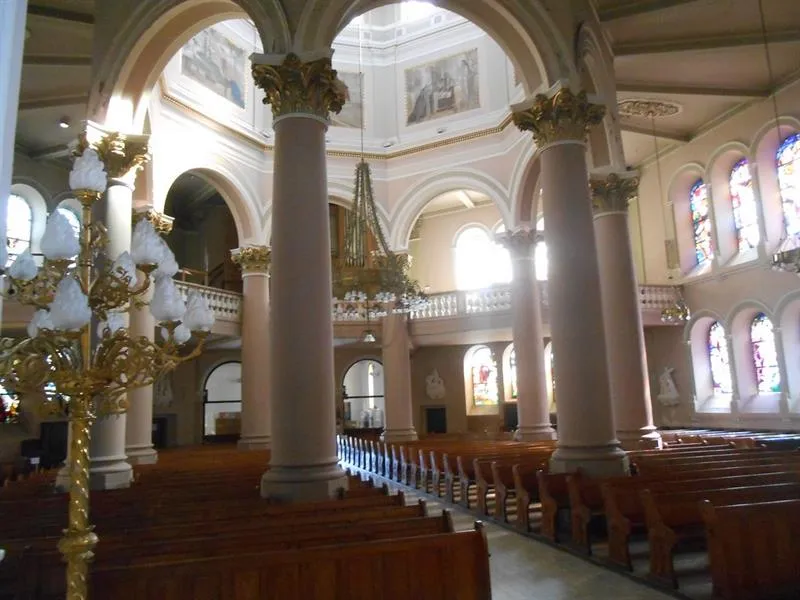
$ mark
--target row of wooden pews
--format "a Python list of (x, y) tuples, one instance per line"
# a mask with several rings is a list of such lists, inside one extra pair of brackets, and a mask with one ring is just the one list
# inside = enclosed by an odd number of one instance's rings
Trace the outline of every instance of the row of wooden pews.
[(525, 444), (510, 441), (424, 440), (402, 444), (362, 443), (355, 439), (340, 439), (340, 455), (349, 464), (457, 503), (499, 523), (511, 523), (523, 532), (538, 535), (622, 569), (633, 571), (632, 546), (646, 547), (649, 565), (647, 578), (676, 589), (680, 581), (674, 558), (685, 551), (707, 552), (712, 590), (727, 600), (800, 597), (800, 451), (792, 450), (800, 444), (800, 436), (719, 432), (678, 432), (667, 436), (665, 449), (630, 451), (633, 476), (592, 478), (580, 473), (548, 473), (548, 459), (553, 447), (551, 443)]
[[(260, 499), (257, 485), (269, 458), (265, 452), (242, 452), (232, 448), (216, 446), (161, 453), (158, 465), (137, 467), (135, 484), (129, 489), (92, 493), (91, 520), (100, 539), (90, 571), (91, 597), (139, 600), (218, 599), (242, 600), (271, 599), (396, 599), (414, 597), (430, 600), (485, 600), (491, 597), (487, 546), (484, 533), (478, 523), (474, 531), (454, 532), (450, 515), (428, 516), (424, 501), (407, 506), (403, 493), (390, 495), (387, 486), (379, 487), (350, 475), (349, 489), (330, 501), (279, 504)], [(56, 547), (66, 520), (66, 495), (43, 492), (42, 487), (21, 483), (0, 491), (0, 546), (6, 550), (6, 558), (0, 565), (0, 600), (47, 600), (64, 597), (64, 566)]]

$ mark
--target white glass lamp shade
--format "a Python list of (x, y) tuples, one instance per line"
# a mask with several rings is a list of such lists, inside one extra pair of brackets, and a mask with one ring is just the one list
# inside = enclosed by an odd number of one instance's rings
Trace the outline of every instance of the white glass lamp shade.
[(45, 329), (50, 330), (54, 330), (55, 328), (52, 322), (49, 311), (42, 309), (35, 312), (27, 327), (28, 336), (32, 338), (37, 337), (40, 331)]
[(193, 292), (188, 296), (186, 312), (182, 322), (190, 331), (202, 331), (209, 332), (213, 326), (215, 321), (215, 316), (212, 310), (210, 309), (206, 300), (202, 295), (196, 292)]
[(101, 193), (105, 191), (107, 186), (107, 175), (103, 163), (95, 150), (88, 148), (75, 161), (69, 177), (69, 182), (71, 190), (91, 190)]
[(58, 260), (71, 259), (78, 255), (80, 248), (78, 237), (72, 226), (65, 216), (59, 211), (54, 211), (48, 218), (44, 234), (41, 240), (41, 248), (44, 255), (48, 260)]
[(130, 279), (129, 288), (136, 288), (137, 280), (136, 267), (132, 258), (129, 252), (123, 251), (114, 262), (112, 266), (112, 273), (122, 278), (129, 277)]
[(17, 256), (9, 269), (9, 275), (14, 279), (22, 281), (31, 281), (38, 275), (38, 267), (29, 249), (27, 249)]
[(167, 277), (173, 277), (179, 271), (179, 266), (172, 251), (164, 240), (159, 235), (158, 238), (161, 248), (161, 257), (155, 272), (156, 277), (164, 276)]
[(70, 276), (63, 279), (58, 284), (54, 298), (49, 307), (52, 324), (56, 330), (67, 331), (79, 330), (90, 321), (92, 313), (88, 303), (88, 298), (83, 292), (79, 283), (76, 279)]
[(187, 342), (191, 339), (192, 334), (189, 328), (182, 324), (179, 324), (173, 331), (173, 337), (176, 343), (179, 345), (185, 344)]
[(132, 233), (131, 250), (132, 259), (136, 265), (159, 265), (163, 257), (163, 241), (157, 233), (148, 219), (142, 219), (137, 222)]
[(186, 306), (173, 280), (168, 277), (157, 277), (154, 286), (153, 296), (150, 305), (150, 310), (154, 318), (159, 322), (181, 321), (186, 311)]
[(102, 338), (105, 333), (106, 329), (108, 330), (110, 335), (112, 335), (117, 331), (127, 326), (125, 316), (127, 315), (117, 312), (109, 312), (107, 315), (107, 320), (100, 322), (97, 327), (97, 335)]

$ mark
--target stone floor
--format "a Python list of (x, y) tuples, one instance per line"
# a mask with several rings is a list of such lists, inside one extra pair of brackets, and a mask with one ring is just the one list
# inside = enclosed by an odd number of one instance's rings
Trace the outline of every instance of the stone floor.
[[(487, 523), (486, 528), (489, 545), (493, 600), (664, 600), (675, 597), (656, 590), (643, 584), (538, 541), (493, 524)], [(456, 530), (472, 529), (475, 517), (467, 511), (450, 507)], [(407, 503), (416, 503), (420, 497), (426, 499), (429, 515), (435, 515), (448, 506), (434, 500), (429, 496), (420, 496), (404, 488)]]

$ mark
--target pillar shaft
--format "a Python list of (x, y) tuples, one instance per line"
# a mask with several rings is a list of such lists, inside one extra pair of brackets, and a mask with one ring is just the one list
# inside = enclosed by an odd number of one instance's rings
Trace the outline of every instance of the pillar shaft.
[(536, 279), (534, 259), (535, 248), (540, 236), (536, 231), (528, 227), (521, 227), (513, 231), (501, 234), (498, 239), (509, 251), (512, 264), (513, 277), (511, 291), (513, 343), (516, 360), (518, 429), (515, 433), (515, 438), (522, 441), (551, 440), (556, 438), (550, 420), (545, 371), (539, 288)]
[(390, 314), (383, 318), (382, 333), (382, 353), (383, 359), (385, 410), (385, 428), (381, 438), (387, 442), (411, 441), (417, 439), (417, 433), (414, 427), (411, 388), (411, 368), (410, 351), (411, 347), (406, 314)]
[(243, 273), (242, 364), (242, 426), (241, 435), (238, 445), (240, 449), (264, 449), (270, 447), (271, 428), (269, 395), (270, 377), (270, 339), (269, 274), (270, 250), (264, 246), (254, 246), (238, 249), (232, 253), (234, 262), (241, 266)]
[(579, 468), (593, 475), (621, 474), (627, 470), (627, 460), (616, 439), (607, 368), (600, 284), (587, 173), (585, 139), (589, 127), (602, 121), (603, 109), (588, 102), (584, 93), (576, 95), (567, 89), (561, 89), (550, 95), (540, 95), (514, 112), (514, 121), (522, 130), (531, 130), (540, 149), (543, 207), (550, 273), (548, 287), (553, 353), (559, 358), (555, 363), (555, 378), (558, 391), (558, 446), (551, 459), (551, 470), (558, 472), (572, 471)]
[(602, 302), (609, 366), (610, 387), (613, 401), (617, 436), (624, 448), (660, 447), (660, 437), (653, 424), (652, 409), (638, 287), (633, 260), (628, 223), (627, 207), (629, 199), (636, 194), (639, 178), (612, 174), (604, 178), (593, 178), (591, 184), (595, 214), (594, 223), (601, 280)]
[(256, 82), (266, 93), (265, 101), (272, 105), (275, 134), (272, 223), (271, 371), (270, 404), (273, 422), (270, 467), (262, 479), (261, 496), (285, 500), (311, 500), (331, 497), (347, 483), (344, 471), (337, 465), (333, 354), (332, 289), (325, 141), (329, 110), (340, 111), (346, 95), (330, 66), (330, 51), (326, 56), (304, 63), (296, 55), (255, 57), (253, 71)]

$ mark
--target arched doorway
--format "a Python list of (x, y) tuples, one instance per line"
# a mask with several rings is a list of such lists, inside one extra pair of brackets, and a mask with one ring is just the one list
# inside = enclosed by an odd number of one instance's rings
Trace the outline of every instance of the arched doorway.
[(344, 417), (346, 428), (383, 430), (385, 422), (385, 407), (383, 366), (379, 361), (372, 359), (362, 359), (350, 366), (343, 377)]
[(203, 441), (208, 442), (223, 442), (234, 441), (239, 438), (241, 427), (242, 394), (241, 385), (241, 362), (235, 361), (229, 361), (216, 366), (208, 375), (205, 382), (203, 392)]
[(203, 176), (190, 171), (179, 176), (170, 187), (165, 204), (165, 213), (174, 218), (173, 229), (166, 239), (181, 268), (176, 278), (186, 282), (238, 292), (242, 291), (241, 273), (231, 259), (230, 250), (239, 247), (238, 235), (234, 218), (219, 190)]

